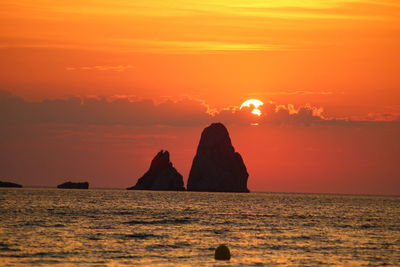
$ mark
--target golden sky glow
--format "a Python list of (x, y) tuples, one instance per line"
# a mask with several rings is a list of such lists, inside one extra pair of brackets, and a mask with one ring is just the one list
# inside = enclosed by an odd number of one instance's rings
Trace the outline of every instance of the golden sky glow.
[[(86, 3), (79, 1), (43, 1), (17, 0), (15, 1), (4, 1), (0, 4), (1, 26), (2, 47), (32, 47), (107, 50), (123, 52), (174, 53), (186, 53), (236, 51), (265, 51), (287, 49), (309, 49), (313, 39), (308, 43), (291, 33), (307, 30), (312, 32), (339, 29), (346, 25), (347, 29), (356, 28), (362, 29), (361, 25), (374, 24), (378, 28), (384, 24), (393, 25), (398, 19), (399, 4), (395, 1), (341, 0), (291, 1), (190, 1), (105, 1), (97, 0)], [(321, 41), (327, 36), (313, 36)], [(328, 43), (333, 39), (329, 38), (324, 41)], [(336, 39), (339, 43), (344, 40)]]
[[(314, 103), (324, 107), (337, 115), (345, 115), (349, 112), (358, 115), (374, 112), (386, 112), (386, 106), (395, 107), (399, 89), (398, 69), (400, 38), (400, 7), (398, 1), (388, 0), (379, 1), (363, 0), (268, 1), (160, 1), (107, 1), (103, 0), (83, 1), (71, 1), (18, 0), (0, 2), (0, 86), (30, 99), (54, 98), (69, 95), (136, 95), (140, 97), (156, 98), (162, 96), (179, 97), (189, 95), (201, 98), (214, 107), (221, 108), (240, 103), (243, 98), (267, 98), (274, 101), (288, 101), (295, 104)], [(337, 110), (338, 102), (343, 106)]]

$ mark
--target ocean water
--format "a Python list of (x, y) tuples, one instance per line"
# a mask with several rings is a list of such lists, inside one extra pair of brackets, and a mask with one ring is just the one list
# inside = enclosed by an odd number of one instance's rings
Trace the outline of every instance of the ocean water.
[[(314, 266), (329, 265), (352, 266), (400, 266), (400, 197), (308, 194), (251, 193), (247, 194), (229, 193), (161, 192), (152, 191), (31, 189), (0, 189), (0, 266), (13, 266), (55, 265), (60, 266), (133, 266), (137, 265), (154, 266)], [(214, 249), (220, 244), (225, 244), (231, 249), (232, 259), (226, 262), (214, 260)]]

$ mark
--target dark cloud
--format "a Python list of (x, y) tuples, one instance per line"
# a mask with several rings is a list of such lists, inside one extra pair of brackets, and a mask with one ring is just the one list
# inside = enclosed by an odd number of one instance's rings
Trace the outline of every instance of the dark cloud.
[[(177, 101), (168, 100), (156, 105), (152, 100), (140, 100), (132, 101), (127, 98), (118, 98), (111, 100), (103, 97), (93, 98), (84, 98), (72, 97), (64, 99), (45, 100), (36, 102), (27, 101), (8, 92), (0, 90), (0, 124), (72, 124), (95, 125), (136, 125), (140, 126), (153, 125), (188, 126), (204, 125), (214, 121), (220, 121), (226, 124), (249, 124), (253, 123), (264, 124), (281, 124), (310, 125), (314, 124), (325, 125), (344, 125), (366, 123), (369, 121), (338, 119), (327, 117), (324, 113), (322, 108), (318, 108), (308, 105), (301, 106), (297, 108), (290, 104), (286, 105), (278, 105), (271, 103), (264, 104), (260, 109), (263, 114), (259, 117), (251, 114), (252, 107), (240, 109), (232, 107), (215, 112), (211, 114), (207, 105), (199, 100), (189, 99), (184, 99)], [(373, 122), (386, 122), (391, 118), (390, 122), (398, 121), (399, 117), (388, 114), (369, 116), (377, 119)]]
[(126, 98), (119, 98), (111, 101), (104, 98), (79, 98), (75, 97), (64, 99), (46, 100), (38, 102), (29, 102), (4, 91), (0, 91), (0, 123), (4, 124), (13, 123), (60, 123), (83, 124), (116, 125), (114, 124), (131, 125), (165, 125), (182, 126), (202, 124), (206, 123), (210, 120), (210, 116), (207, 112), (207, 107), (202, 103), (196, 100), (186, 99), (174, 102), (169, 100), (157, 105), (151, 100), (130, 101)]

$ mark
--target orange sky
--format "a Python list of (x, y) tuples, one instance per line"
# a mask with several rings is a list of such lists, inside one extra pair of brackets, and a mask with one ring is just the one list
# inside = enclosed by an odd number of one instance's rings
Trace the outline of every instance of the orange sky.
[[(38, 111), (33, 119), (13, 115), (27, 112), (29, 104), (21, 105), (2, 92), (6, 91), (24, 101), (41, 101), (45, 99), (62, 99), (78, 96), (82, 98), (104, 96), (109, 99), (126, 98), (130, 101), (152, 100), (159, 104), (169, 99), (176, 101), (188, 98), (197, 100), (213, 111), (239, 105), (246, 99), (255, 97), (276, 106), (293, 104), (296, 108), (309, 103), (313, 110), (323, 109), (323, 120), (375, 121), (373, 140), (387, 139), (384, 144), (378, 145), (365, 141), (362, 146), (369, 146), (368, 154), (380, 150), (388, 165), (379, 162), (375, 171), (369, 171), (372, 180), (364, 191), (351, 186), (351, 190), (336, 188), (336, 192), (372, 192), (380, 171), (387, 170), (388, 181), (380, 192), (391, 192), (395, 178), (400, 181), (400, 171), (390, 159), (399, 154), (398, 143), (393, 136), (397, 133), (400, 110), (400, 83), (398, 62), (400, 62), (400, 4), (394, 0), (308, 0), (304, 1), (184, 0), (175, 1), (147, 0), (132, 1), (17, 0), (0, 2), (0, 97), (3, 102), (1, 127), (5, 127), (10, 136), (22, 129), (9, 126), (14, 122), (26, 125), (48, 125), (48, 130), (41, 130), (29, 145), (45, 146), (47, 136), (53, 136), (53, 126), (80, 123), (85, 127), (104, 124), (112, 136), (116, 135), (114, 126), (94, 115), (83, 122), (65, 115), (55, 101), (53, 107), (42, 108), (55, 116), (50, 119)], [(251, 173), (257, 174), (250, 183), (252, 190), (293, 191), (327, 191), (322, 183), (314, 188), (300, 187), (306, 176), (318, 177), (335, 166), (344, 168), (345, 162), (333, 161), (323, 152), (317, 156), (325, 160), (318, 165), (319, 172), (313, 172), (306, 166), (296, 171), (300, 180), (293, 185), (292, 181), (280, 184), (276, 181), (296, 174), (275, 172), (270, 183), (263, 181), (267, 175), (258, 159), (258, 151), (245, 149), (246, 136), (240, 132), (264, 131), (265, 136), (287, 136), (288, 132), (300, 131), (302, 138), (285, 148), (286, 154), (297, 148), (312, 135), (316, 146), (329, 147), (340, 146), (339, 142), (358, 139), (352, 130), (358, 129), (364, 136), (368, 131), (355, 122), (343, 127), (330, 122), (328, 126), (302, 127), (293, 125), (295, 131), (273, 125), (273, 130), (263, 127), (236, 126), (237, 141), (250, 159)], [(175, 129), (170, 135), (175, 137), (186, 131), (192, 145), (196, 145), (198, 132), (210, 121), (196, 118), (190, 127), (182, 114), (204, 112), (203, 106), (187, 102), (169, 108), (170, 120), (160, 120)], [(3, 158), (9, 153), (17, 154), (15, 161), (22, 160), (19, 151), (26, 145), (22, 137), (11, 142), (3, 138)], [(143, 138), (141, 142), (129, 148), (144, 151), (148, 158), (163, 146)], [(150, 136), (160, 134), (155, 125), (158, 118), (150, 114), (147, 129), (135, 130), (128, 136), (144, 131)], [(131, 186), (129, 164), (120, 165), (122, 179), (117, 186)], [(27, 181), (23, 173), (7, 166), (0, 175)], [(119, 120), (120, 114), (111, 107), (106, 107), (111, 121), (115, 119), (123, 128), (136, 123)], [(63, 142), (72, 142), (86, 130), (74, 128), (74, 134), (64, 136)], [(364, 165), (354, 164), (355, 181), (367, 173)], [(237, 119), (225, 114), (217, 118), (223, 123), (235, 125)], [(73, 176), (97, 175), (80, 166)], [(345, 156), (359, 158), (359, 146), (355, 146)], [(178, 162), (186, 173), (191, 160), (180, 158)], [(95, 133), (102, 137), (97, 142), (107, 144), (107, 135), (96, 129)], [(141, 162), (133, 176), (147, 168), (147, 162)], [(122, 151), (107, 146), (106, 152), (115, 155)], [(392, 121), (390, 130), (381, 125), (379, 121)], [(49, 178), (32, 181), (32, 185), (45, 184)], [(285, 147), (286, 141), (278, 138), (275, 145)], [(57, 146), (53, 153), (64, 153), (66, 148)], [(271, 146), (265, 139), (259, 145), (261, 149)], [(284, 159), (280, 155), (274, 165), (280, 167)], [(104, 177), (98, 186), (109, 186)], [(118, 162), (113, 162), (113, 168), (118, 170)], [(86, 150), (83, 142), (78, 150)], [(31, 167), (40, 173), (39, 166)], [(188, 128), (197, 126), (197, 132)], [(111, 159), (102, 158), (102, 164)], [(319, 127), (324, 129), (319, 137)], [(127, 114), (138, 112), (130, 109)], [(325, 132), (329, 128), (331, 138)]]

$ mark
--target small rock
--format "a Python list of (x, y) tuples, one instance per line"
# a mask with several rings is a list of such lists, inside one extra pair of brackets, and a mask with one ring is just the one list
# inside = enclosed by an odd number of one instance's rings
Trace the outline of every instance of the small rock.
[(21, 188), (22, 186), (22, 185), (10, 182), (4, 182), (0, 181), (0, 187), (6, 187)]
[(66, 182), (57, 186), (57, 188), (66, 189), (88, 189), (89, 187), (89, 183), (87, 182), (73, 182), (70, 181)]

